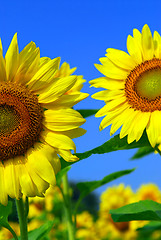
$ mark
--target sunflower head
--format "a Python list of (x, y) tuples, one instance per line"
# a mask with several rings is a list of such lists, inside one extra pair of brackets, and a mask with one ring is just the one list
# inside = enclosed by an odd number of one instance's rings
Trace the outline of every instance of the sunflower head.
[(100, 205), (100, 209), (99, 213), (101, 217), (106, 219), (110, 219), (112, 220), (109, 214), (106, 214), (110, 211), (109, 210), (118, 208), (131, 203), (133, 202), (134, 194), (130, 186), (125, 187), (124, 184), (119, 184), (121, 185), (117, 186), (110, 187), (101, 194), (100, 201), (101, 199)]
[(137, 201), (144, 200), (151, 200), (161, 203), (161, 193), (159, 189), (155, 184), (149, 183), (150, 184), (143, 185), (137, 190), (136, 195), (136, 199)]
[(70, 69), (69, 64), (65, 63), (60, 67), (60, 58), (51, 59), (46, 57), (40, 58), (40, 51), (33, 42), (29, 43), (20, 53), (18, 49), (17, 34), (15, 34), (4, 58), (3, 56), (2, 45), (0, 40), (0, 190), (1, 194), (0, 199), (0, 203), (7, 204), (8, 196), (19, 199), (22, 195), (33, 197), (37, 196), (42, 197), (49, 186), (56, 184), (55, 175), (61, 168), (60, 161), (58, 155), (69, 161), (74, 161), (78, 159), (75, 155), (72, 155), (72, 150), (76, 151), (76, 147), (71, 138), (82, 136), (86, 131), (80, 127), (85, 121), (79, 113), (71, 107), (89, 95), (80, 92), (83, 81), (83, 76), (71, 75), (75, 69)]
[(142, 33), (135, 29), (133, 31), (133, 36), (129, 35), (127, 39), (127, 47), (128, 53), (123, 51), (109, 48), (107, 51), (106, 57), (100, 58), (101, 65), (95, 64), (96, 68), (105, 76), (90, 81), (91, 86), (103, 88), (106, 90), (94, 94), (92, 97), (99, 100), (104, 100), (105, 106), (97, 112), (96, 117), (100, 117), (105, 116), (100, 125), (100, 130), (112, 124), (110, 134), (113, 134), (122, 126), (120, 133), (120, 138), (127, 136), (128, 144), (135, 140), (138, 141), (141, 137), (145, 129), (146, 130), (149, 141), (153, 148), (158, 143), (160, 143), (161, 127), (160, 123), (161, 119), (161, 38), (158, 32), (154, 32), (153, 37), (147, 24), (143, 26)]

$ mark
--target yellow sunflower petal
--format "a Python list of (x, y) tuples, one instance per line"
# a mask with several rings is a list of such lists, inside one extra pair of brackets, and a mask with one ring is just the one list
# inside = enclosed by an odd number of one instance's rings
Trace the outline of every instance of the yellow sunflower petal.
[(54, 170), (55, 176), (61, 169), (61, 163), (59, 158), (57, 154), (58, 153), (53, 153), (52, 156), (52, 158), (49, 158), (49, 161), (52, 166)]
[(6, 72), (5, 65), (5, 61), (1, 53), (0, 54), (0, 83), (2, 81), (6, 81)]
[(94, 64), (97, 69), (103, 74), (108, 77), (111, 78), (119, 80), (119, 79), (121, 80), (126, 78), (129, 72), (125, 70), (120, 68), (115, 65), (107, 58), (106, 64), (105, 62), (103, 65), (98, 64)]
[(109, 48), (106, 50), (107, 52), (106, 56), (115, 64), (120, 67), (124, 69), (130, 70), (135, 67), (136, 64), (132, 57), (125, 52), (120, 50)]
[(41, 136), (47, 144), (48, 143), (51, 146), (59, 149), (59, 148), (67, 150), (71, 149), (72, 150), (76, 151), (76, 147), (73, 141), (68, 137), (62, 134), (53, 132), (46, 129), (41, 133)]
[(147, 24), (146, 23), (143, 27), (142, 32), (142, 42), (143, 52), (144, 60), (148, 60), (153, 58), (154, 54), (154, 48), (152, 36), (151, 32)]
[(84, 99), (87, 97), (88, 97), (89, 94), (84, 94), (84, 92), (82, 96), (82, 93), (77, 93), (79, 94), (69, 95), (63, 94), (65, 95), (63, 95), (53, 102), (47, 103), (42, 103), (42, 106), (47, 109), (55, 110), (56, 109), (60, 109), (65, 107), (66, 108), (73, 107), (75, 104)]
[(40, 193), (40, 196), (42, 193), (46, 193), (45, 192), (48, 188), (49, 187), (49, 183), (45, 181), (42, 177), (39, 176), (36, 172), (31, 166), (28, 162), (27, 162), (25, 166), (26, 166), (28, 172), (33, 182), (36, 186), (38, 190), (37, 195)]
[(39, 62), (40, 56), (40, 52), (39, 48), (36, 48), (36, 45), (32, 42), (31, 41), (20, 53), (20, 65), (18, 69), (16, 74), (15, 79), (16, 82), (20, 82), (21, 84), (25, 84), (29, 81), (31, 80), (31, 79), (36, 73), (38, 69)]
[(129, 144), (135, 140), (138, 141), (141, 137), (149, 121), (151, 113), (150, 112), (146, 112), (142, 113), (138, 112), (138, 113), (135, 117), (134, 121), (133, 122), (129, 128), (128, 133), (128, 142)]
[(143, 58), (142, 56), (142, 52), (139, 45), (138, 44), (136, 40), (136, 39), (129, 35), (127, 39), (127, 47), (128, 51), (131, 56), (135, 61), (137, 64), (143, 63), (142, 62)]
[(105, 77), (101, 77), (90, 81), (89, 82), (91, 85), (91, 87), (99, 88), (103, 88), (111, 90), (118, 89), (123, 89), (125, 84), (125, 82), (123, 81), (112, 79)]
[(77, 156), (73, 155), (72, 154), (69, 150), (59, 149), (58, 150), (58, 154), (64, 159), (68, 162), (78, 161), (79, 159)]
[(76, 128), (78, 129), (73, 129), (66, 131), (62, 131), (61, 133), (67, 136), (72, 139), (75, 138), (77, 138), (84, 135), (87, 131), (85, 129), (81, 128)]
[(71, 69), (70, 68), (69, 64), (65, 62), (61, 65), (61, 66), (59, 70), (59, 74), (58, 72), (59, 78), (60, 76), (63, 77), (68, 76), (72, 74), (72, 73), (76, 71), (77, 68), (75, 67)]
[(77, 78), (77, 79), (75, 83), (71, 89), (67, 91), (67, 94), (70, 94), (68, 95), (80, 92), (83, 87), (83, 83), (87, 82), (86, 81), (85, 78), (84, 80), (82, 75), (79, 75), (75, 77)]
[(54, 82), (50, 88), (51, 89), (49, 89), (43, 93), (41, 93), (38, 97), (39, 102), (41, 103), (45, 103), (45, 104), (53, 102), (56, 100), (65, 93), (73, 86), (76, 81), (76, 77), (74, 76), (70, 76), (62, 78), (61, 78)]
[(150, 143), (154, 148), (157, 143), (158, 143), (158, 139), (161, 135), (161, 124), (160, 126), (161, 118), (161, 112), (159, 111), (155, 111), (151, 113), (151, 116), (148, 124), (146, 129), (148, 138)]
[(108, 101), (114, 99), (121, 97), (123, 95), (123, 91), (121, 90), (114, 90), (112, 91), (108, 90), (104, 90), (106, 91), (101, 91), (96, 93), (92, 95), (92, 98), (100, 100)]
[(133, 29), (133, 36), (141, 50), (142, 50), (142, 36), (139, 30), (137, 29)]
[(17, 160), (13, 159), (8, 159), (10, 160), (4, 161), (4, 165), (5, 169), (4, 170), (5, 184), (5, 188), (7, 193), (11, 198), (15, 198), (20, 199), (18, 198), (22, 195), (20, 195), (20, 187), (18, 175), (16, 163)]
[(112, 135), (123, 125), (124, 127), (125, 121), (127, 125), (127, 118), (128, 120), (130, 116), (134, 117), (136, 114), (136, 112), (132, 111), (134, 110), (130, 108), (126, 108), (120, 115), (116, 115), (118, 116), (113, 120), (110, 132), (110, 135)]
[(0, 161), (0, 194), (1, 192), (0, 196), (1, 195), (0, 199), (0, 203), (6, 206), (8, 202), (8, 197), (5, 187), (5, 181), (4, 170), (4, 166)]
[(48, 57), (41, 57), (40, 60), (39, 69), (44, 65), (50, 61), (52, 60)]
[(117, 109), (113, 111), (105, 113), (107, 114), (106, 118), (105, 116), (103, 120), (102, 120), (100, 125), (99, 128), (100, 131), (104, 129), (106, 127), (113, 123), (113, 120), (122, 113), (123, 113), (124, 110), (130, 107), (129, 106), (126, 102), (126, 104), (124, 104)]
[(19, 180), (21, 189), (21, 192), (26, 196), (31, 197), (35, 197), (37, 193), (37, 189), (30, 176), (26, 166), (24, 162), (20, 160), (19, 164), (17, 164), (16, 168), (18, 176), (19, 176)]
[(126, 98), (123, 94), (122, 96), (113, 100), (108, 102), (108, 104), (107, 104), (97, 112), (95, 116), (98, 117), (100, 117), (106, 115), (108, 111), (112, 111), (113, 110), (117, 107), (122, 105), (122, 104), (126, 102)]
[(55, 176), (55, 174), (53, 170), (52, 166), (48, 160), (48, 159), (45, 154), (42, 154), (44, 150), (40, 151), (36, 149), (29, 149), (27, 153), (28, 163), (30, 166), (31, 169), (32, 167), (34, 171), (43, 179), (47, 182), (53, 185), (55, 185), (56, 181)]
[(53, 80), (54, 77), (54, 75), (58, 70), (59, 65), (60, 61), (60, 58), (56, 58), (52, 60), (51, 60), (42, 66), (31, 79), (28, 83), (28, 88), (32, 90), (37, 92), (38, 90), (43, 88), (47, 86), (45, 85), (49, 83)]
[(0, 40), (0, 54), (3, 55), (3, 51), (1, 37)]
[(134, 120), (135, 122), (135, 118), (138, 113), (138, 111), (133, 111), (133, 109), (129, 108), (125, 111), (125, 116), (124, 120), (123, 125), (120, 132), (120, 138), (122, 138), (126, 136), (129, 132), (130, 127), (132, 124)]
[(6, 63), (6, 71), (7, 79), (10, 81), (12, 81), (16, 73), (17, 69), (19, 65), (19, 56), (18, 47), (17, 38), (17, 34), (15, 34), (8, 49), (5, 57)]
[(49, 130), (56, 131), (66, 131), (72, 129), (77, 128), (82, 125), (86, 121), (78, 112), (73, 109), (62, 109), (58, 110), (46, 110), (44, 113), (45, 120), (44, 123), (45, 127), (49, 129)]
[(156, 58), (161, 58), (161, 38), (158, 32), (156, 31), (155, 30), (153, 38), (154, 46), (154, 54)]

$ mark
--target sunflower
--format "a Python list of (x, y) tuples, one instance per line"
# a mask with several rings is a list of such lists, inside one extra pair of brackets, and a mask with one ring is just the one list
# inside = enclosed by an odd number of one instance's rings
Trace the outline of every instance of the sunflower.
[(123, 184), (118, 185), (120, 186), (115, 186), (107, 188), (101, 195), (100, 197), (99, 218), (96, 223), (96, 227), (97, 231), (100, 236), (100, 239), (104, 238), (109, 237), (109, 239), (128, 239), (126, 240), (132, 239), (136, 239), (137, 234), (134, 228), (133, 227), (132, 222), (114, 222), (112, 219), (110, 213), (109, 215), (109, 210), (118, 208), (131, 203), (135, 201), (135, 195), (132, 190), (130, 186), (126, 186)]
[(120, 138), (127, 136), (127, 140), (129, 144), (135, 140), (138, 141), (141, 137), (145, 129), (150, 143), (152, 147), (161, 142), (161, 63), (161, 38), (158, 32), (155, 31), (153, 37), (149, 28), (148, 25), (144, 25), (141, 33), (136, 29), (133, 30), (133, 38), (130, 34), (127, 39), (127, 47), (128, 53), (123, 51), (110, 48), (107, 51), (106, 57), (100, 58), (102, 65), (98, 64), (95, 64), (96, 68), (106, 77), (102, 77), (90, 81), (91, 86), (104, 88), (105, 90), (94, 94), (93, 98), (105, 101), (105, 106), (96, 113), (96, 117), (100, 117), (105, 116), (100, 125), (100, 131), (111, 124), (110, 136), (113, 134), (122, 126), (120, 133)]
[(136, 199), (137, 201), (144, 200), (151, 200), (155, 201), (159, 203), (161, 203), (161, 193), (157, 185), (150, 183), (149, 184), (141, 185), (141, 187), (137, 190), (136, 195)]
[[(73, 105), (89, 95), (81, 92), (77, 89), (82, 86), (82, 76), (71, 75), (72, 70), (66, 62), (59, 69), (60, 58), (51, 59), (46, 57), (40, 58), (40, 53), (39, 48), (36, 48), (35, 43), (31, 42), (19, 53), (17, 39), (17, 34), (15, 34), (4, 58), (2, 51), (2, 45), (0, 41), (0, 194), (0, 203), (6, 205), (8, 201), (8, 195), (12, 198), (18, 199), (24, 195), (30, 197), (38, 196), (42, 197), (50, 185), (55, 185), (56, 181), (55, 174), (61, 169), (59, 155), (68, 161), (74, 161), (78, 158), (73, 155), (71, 151), (76, 151), (76, 147), (74, 143), (71, 139), (83, 135), (86, 131), (78, 127), (86, 121), (82, 117), (76, 110), (72, 109)], [(70, 94), (70, 92), (75, 85), (77, 86)]]

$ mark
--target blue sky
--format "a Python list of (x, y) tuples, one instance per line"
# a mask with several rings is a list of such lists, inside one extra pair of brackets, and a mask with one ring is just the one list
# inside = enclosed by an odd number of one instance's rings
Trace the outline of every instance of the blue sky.
[[(19, 47), (21, 51), (28, 42), (33, 41), (40, 47), (41, 56), (47, 56), (51, 58), (61, 56), (61, 64), (65, 61), (70, 63), (71, 67), (77, 66), (77, 74), (83, 75), (87, 82), (84, 86), (83, 91), (92, 94), (97, 90), (89, 87), (88, 81), (102, 75), (94, 68), (94, 63), (99, 63), (99, 58), (104, 56), (106, 49), (110, 47), (120, 49), (126, 51), (126, 40), (128, 35), (132, 33), (133, 28), (138, 28), (140, 31), (145, 23), (149, 25), (152, 32), (156, 30), (161, 34), (161, 1), (144, 1), (134, 1), (116, 0), (112, 1), (104, 0), (90, 1), (86, 0), (68, 1), (2, 1), (0, 9), (0, 34), (5, 52), (15, 32), (18, 32)], [(117, 171), (137, 167), (137, 169), (131, 174), (121, 178), (97, 190), (98, 194), (108, 186), (122, 182), (127, 185), (131, 185), (134, 190), (138, 188), (143, 183), (155, 182), (161, 189), (161, 161), (159, 155), (154, 154), (137, 161), (128, 161), (137, 150), (129, 150), (127, 151), (122, 151), (101, 155), (94, 155), (87, 159), (73, 165), (69, 173), (69, 179), (76, 181), (85, 181), (98, 180), (111, 173)], [(82, 152), (91, 149), (100, 145), (109, 139), (109, 127), (101, 132), (98, 130), (101, 119), (97, 119), (93, 116), (88, 119), (84, 127), (87, 131), (87, 134), (80, 138), (75, 140), (77, 148), (77, 152)], [(90, 108), (102, 108), (103, 102), (94, 100), (89, 98), (76, 105), (75, 109)]]

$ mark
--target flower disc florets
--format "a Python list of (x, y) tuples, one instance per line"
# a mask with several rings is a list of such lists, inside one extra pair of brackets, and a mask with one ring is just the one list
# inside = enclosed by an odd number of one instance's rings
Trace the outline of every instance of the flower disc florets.
[(153, 58), (153, 59), (146, 61), (139, 65), (131, 71), (127, 78), (125, 82), (125, 90), (126, 96), (130, 105), (132, 105), (133, 108), (137, 110), (141, 110), (143, 112), (152, 112), (156, 110), (161, 110), (161, 60), (159, 59)]
[(11, 83), (6, 83), (0, 84), (0, 152), (1, 160), (3, 161), (10, 158), (25, 154), (28, 149), (33, 146), (33, 145), (39, 138), (40, 133), (42, 130), (42, 126), (43, 112), (42, 108), (38, 102), (37, 96), (36, 96), (30, 91), (25, 87), (18, 84), (9, 82)]

